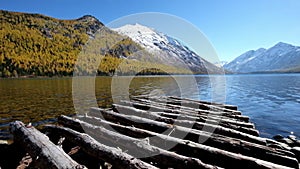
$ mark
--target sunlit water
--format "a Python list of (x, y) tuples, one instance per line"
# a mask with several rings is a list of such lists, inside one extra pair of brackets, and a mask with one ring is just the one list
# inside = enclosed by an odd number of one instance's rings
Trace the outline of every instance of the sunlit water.
[[(83, 94), (72, 99), (72, 78), (5, 79), (0, 79), (0, 137), (5, 138), (8, 134), (9, 121), (20, 120), (26, 123), (30, 122), (35, 126), (39, 126), (42, 124), (55, 122), (55, 118), (62, 114), (69, 115), (75, 114), (78, 110), (74, 108), (74, 103), (81, 103), (87, 107), (96, 105), (92, 103), (96, 101), (99, 107), (108, 107), (117, 100), (123, 99), (127, 99), (128, 95), (153, 94), (174, 95), (187, 97), (195, 99), (223, 102), (230, 104), (237, 105), (244, 115), (250, 116), (252, 123), (253, 121), (263, 137), (271, 137), (276, 134), (288, 135), (292, 130), (296, 136), (300, 136), (300, 74), (275, 74), (273, 75), (239, 75), (217, 76), (176, 76), (176, 78), (168, 76), (150, 77), (116, 77), (118, 85), (114, 84), (114, 88), (112, 93), (112, 77), (98, 77), (94, 83), (94, 79), (90, 79), (95, 85), (95, 93), (96, 98)], [(196, 90), (191, 86), (198, 86)], [(89, 90), (83, 87), (82, 91)], [(129, 90), (126, 90), (126, 84)]]

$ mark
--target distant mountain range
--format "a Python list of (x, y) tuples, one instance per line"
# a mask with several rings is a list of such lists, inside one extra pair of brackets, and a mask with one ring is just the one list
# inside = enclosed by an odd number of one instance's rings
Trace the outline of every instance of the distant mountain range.
[[(186, 74), (191, 73), (190, 70), (195, 74), (220, 73), (222, 69), (207, 61), (202, 58), (179, 41), (169, 36), (142, 25), (126, 25), (120, 28), (113, 30), (107, 27), (96, 18), (90, 15), (87, 15), (77, 19), (69, 20), (61, 20), (38, 14), (32, 14), (0, 10), (0, 42), (1, 46), (0, 51), (0, 77), (37, 76), (68, 76), (72, 75), (74, 70), (80, 70), (82, 75), (90, 75), (96, 72), (99, 75), (111, 75), (115, 74), (120, 75), (145, 74)], [(75, 64), (82, 50), (84, 50), (85, 56), (85, 63), (79, 67)], [(102, 59), (101, 64), (95, 69), (95, 64), (97, 59)], [(122, 68), (118, 67), (122, 64)], [(89, 46), (86, 45), (88, 41)]]
[(300, 47), (285, 43), (279, 42), (274, 46), (268, 49), (261, 48), (256, 50), (251, 50), (241, 55), (229, 63), (225, 64), (224, 68), (232, 72), (237, 73), (265, 73), (288, 72), (300, 72)]

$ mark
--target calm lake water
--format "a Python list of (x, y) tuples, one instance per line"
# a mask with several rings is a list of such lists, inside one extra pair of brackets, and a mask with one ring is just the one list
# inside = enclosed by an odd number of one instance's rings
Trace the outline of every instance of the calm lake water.
[[(251, 121), (254, 122), (263, 137), (271, 137), (276, 134), (289, 135), (290, 132), (294, 132), (296, 136), (300, 136), (300, 74), (272, 74), (270, 75), (238, 75), (216, 76), (178, 76), (140, 77), (107, 77), (87, 78), (88, 83), (95, 84), (95, 90), (88, 92), (90, 86), (83, 84), (73, 86), (76, 91), (72, 90), (72, 85), (72, 78), (3, 79), (0, 79), (0, 137), (5, 138), (8, 133), (9, 122), (16, 120), (20, 120), (26, 123), (30, 122), (35, 126), (39, 126), (42, 124), (55, 122), (55, 118), (61, 114), (70, 115), (83, 110), (74, 108), (74, 103), (78, 108), (78, 103), (84, 107), (94, 106), (98, 104), (101, 107), (108, 107), (114, 102), (121, 99), (127, 99), (129, 95), (150, 94), (158, 94), (182, 96), (197, 99), (222, 102), (239, 106), (239, 110), (251, 117)], [(75, 97), (72, 99), (72, 91)]]

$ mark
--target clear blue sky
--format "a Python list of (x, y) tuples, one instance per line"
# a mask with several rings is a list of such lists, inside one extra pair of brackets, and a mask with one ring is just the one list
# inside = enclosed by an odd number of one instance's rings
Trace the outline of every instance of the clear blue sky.
[(81, 0), (45, 0), (41, 1), (25, 0), (0, 0), (1, 9), (6, 10), (23, 12), (38, 13), (62, 19), (71, 19), (78, 18), (86, 14), (90, 14), (96, 17), (105, 24), (109, 23), (114, 20), (127, 15), (144, 12), (159, 12), (171, 14), (182, 18), (192, 23), (205, 34), (214, 47), (220, 59), (229, 61), (248, 50), (260, 48), (261, 47), (268, 48), (281, 41), (295, 45), (300, 46), (300, 0), (240, 0), (180, 0), (89, 0), (85, 1)]

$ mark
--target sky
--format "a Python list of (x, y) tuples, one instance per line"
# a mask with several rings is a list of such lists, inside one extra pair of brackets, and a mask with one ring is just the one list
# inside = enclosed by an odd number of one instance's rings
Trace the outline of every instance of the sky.
[[(289, 43), (300, 47), (300, 1), (298, 0), (238, 0), (91, 0), (87, 1), (79, 0), (45, 0), (41, 1), (27, 0), (0, 0), (0, 9), (5, 10), (23, 12), (38, 13), (61, 19), (75, 19), (87, 14), (92, 15), (99, 19), (103, 24), (108, 24), (122, 17), (138, 13), (151, 12), (163, 13), (178, 17), (195, 26), (207, 39), (215, 50), (218, 56), (220, 61), (230, 61), (246, 51), (261, 48), (269, 48), (280, 42)], [(198, 42), (196, 38), (191, 37), (194, 42)]]

